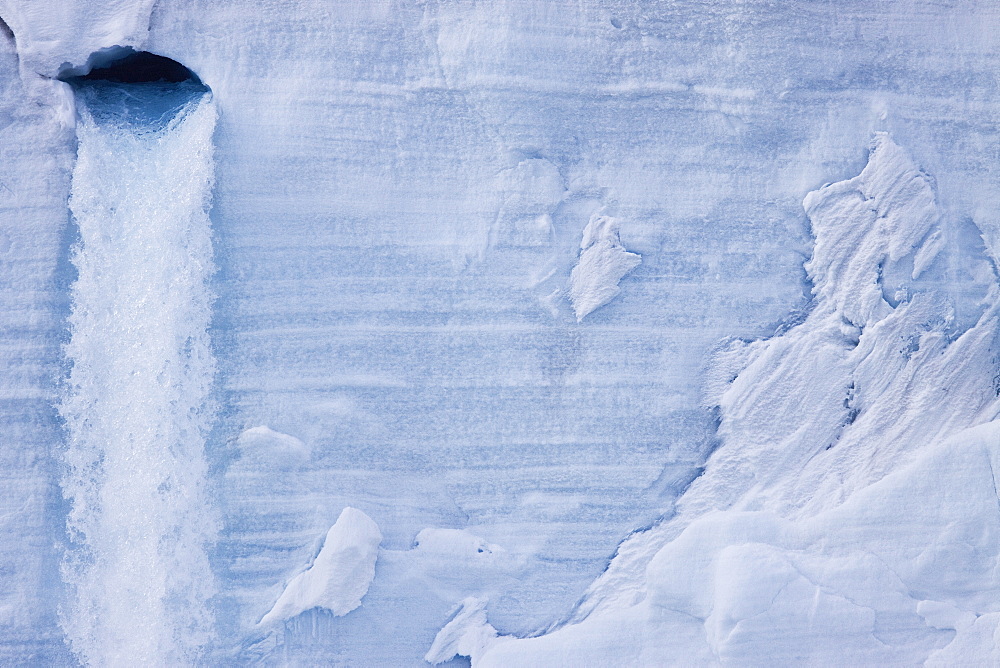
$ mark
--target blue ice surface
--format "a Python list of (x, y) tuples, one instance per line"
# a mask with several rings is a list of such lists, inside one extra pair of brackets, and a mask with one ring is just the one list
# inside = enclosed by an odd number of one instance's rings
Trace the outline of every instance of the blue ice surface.
[(148, 131), (162, 130), (190, 102), (208, 93), (208, 88), (202, 84), (191, 81), (176, 83), (157, 82), (125, 83), (105, 81), (88, 81), (75, 84), (78, 101), (85, 105), (98, 124), (117, 124), (141, 128)]
[[(628, 533), (663, 516), (712, 445), (712, 416), (700, 407), (700, 370), (707, 352), (720, 337), (767, 335), (787, 312), (804, 303), (801, 266), (809, 247), (801, 200), (808, 189), (858, 173), (872, 130), (889, 129), (938, 179), (950, 205), (960, 210), (985, 189), (997, 147), (995, 55), (939, 34), (942, 20), (963, 18), (944, 6), (921, 13), (862, 1), (780, 9), (752, 3), (740, 12), (712, 3), (522, 3), (514, 13), (499, 6), (463, 17), (464, 8), (439, 2), (376, 16), (347, 2), (324, 14), (303, 6), (276, 13), (246, 11), (239, 3), (195, 2), (157, 5), (148, 48), (178, 54), (212, 86), (220, 107), (213, 220), (217, 263), (214, 338), (221, 414), (209, 445), (214, 493), (226, 522), (211, 554), (220, 588), (214, 661), (416, 665), (455, 602), (482, 586), (494, 586), (489, 619), (504, 632), (531, 633), (564, 616)], [(433, 578), (411, 577), (402, 560), (386, 553), (362, 607), (343, 618), (308, 611), (272, 637), (253, 630), (288, 579), (306, 566), (344, 505), (359, 507), (381, 526), (387, 551), (405, 553), (424, 527), (463, 528), (529, 558), (520, 572)], [(622, 220), (622, 243), (644, 257), (615, 300), (577, 325), (566, 303), (542, 301), (567, 278), (583, 228), (598, 209)], [(4, 335), (32, 354), (4, 360), (33, 388), (57, 375), (63, 293), (37, 268), (38, 304), (49, 320), (15, 323)], [(58, 424), (46, 400), (14, 398), (4, 405), (10, 441), (44, 454), (45, 467), (12, 462), (49, 499), (56, 498)], [(314, 453), (308, 464), (290, 469), (237, 471), (241, 431), (264, 424), (304, 440)], [(153, 87), (156, 112), (101, 84), (86, 93), (114, 114), (155, 125), (175, 104)], [(49, 576), (43, 591), (38, 635), (19, 634), (55, 657), (64, 654), (55, 621), (58, 579)], [(59, 503), (51, 499), (25, 531), (40, 546), (63, 525)], [(474, 35), (470, 49), (445, 62), (448, 27)], [(552, 236), (530, 236), (527, 221), (549, 215)], [(56, 574), (54, 550), (36, 548), (43, 573)], [(72, 242), (69, 235), (37, 252), (56, 256)], [(752, 98), (727, 97), (710, 91), (753, 91)], [(9, 175), (34, 158), (13, 156)], [(16, 62), (11, 56), (4, 77), (16, 82)]]

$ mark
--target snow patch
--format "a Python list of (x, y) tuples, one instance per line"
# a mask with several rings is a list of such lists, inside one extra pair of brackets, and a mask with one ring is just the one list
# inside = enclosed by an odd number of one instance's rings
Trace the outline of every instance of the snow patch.
[(569, 296), (578, 322), (598, 308), (606, 304), (620, 292), (619, 281), (642, 262), (638, 254), (627, 251), (621, 243), (617, 221), (612, 218), (595, 214), (584, 230), (579, 261), (572, 271), (569, 280)]
[(375, 565), (382, 536), (375, 522), (362, 511), (347, 506), (327, 534), (320, 552), (311, 566), (291, 580), (273, 607), (260, 621), (261, 626), (292, 618), (307, 610), (318, 607), (326, 608), (337, 616), (342, 616), (359, 607), (374, 577)]
[(447, 557), (463, 559), (480, 555), (491, 555), (504, 552), (503, 548), (489, 543), (481, 538), (464, 530), (452, 529), (427, 528), (420, 531), (417, 535), (414, 542), (414, 549)]
[(243, 431), (237, 439), (240, 453), (240, 463), (246, 465), (253, 465), (257, 467), (266, 466), (270, 468), (284, 469), (293, 468), (308, 461), (311, 455), (311, 449), (301, 440), (293, 436), (276, 431), (266, 426), (258, 426)]
[(434, 665), (448, 661), (457, 655), (470, 657), (476, 663), (480, 657), (488, 648), (508, 638), (498, 637), (497, 630), (486, 620), (486, 599), (469, 597), (460, 604), (452, 620), (437, 634), (431, 647), (423, 659)]

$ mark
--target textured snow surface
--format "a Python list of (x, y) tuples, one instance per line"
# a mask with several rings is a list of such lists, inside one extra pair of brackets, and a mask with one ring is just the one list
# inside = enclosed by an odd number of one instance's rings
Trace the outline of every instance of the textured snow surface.
[[(996, 491), (992, 482), (998, 385), (996, 248), (1000, 240), (1000, 54), (1000, 7), (988, 0), (791, 2), (708, 0), (371, 0), (0, 0), (0, 455), (0, 665), (392, 665), (507, 665), (996, 663)], [(207, 87), (155, 85), (132, 97), (113, 86), (88, 91), (59, 81), (119, 52), (113, 46), (151, 51), (188, 66)], [(356, 531), (337, 532), (343, 509), (356, 509)]]
[(382, 536), (377, 526), (367, 515), (353, 508), (346, 508), (326, 535), (322, 548), (310, 567), (291, 580), (273, 607), (261, 620), (262, 625), (289, 619), (311, 608), (320, 607), (329, 610), (336, 616), (342, 616), (360, 606), (375, 574), (375, 565)]
[[(726, 343), (717, 354), (707, 397), (718, 406), (720, 443), (698, 478), (679, 499), (675, 517), (629, 540), (589, 593), (572, 623), (544, 637), (519, 641), (498, 636), (479, 606), (470, 602), (439, 634), (428, 660), (443, 661), (457, 653), (472, 657), (475, 665), (579, 665), (591, 660), (667, 664), (839, 663), (866, 664), (985, 661), (994, 651), (994, 636), (973, 625), (999, 608), (1000, 503), (995, 477), (1000, 451), (998, 360), (996, 271), (980, 247), (951, 248), (939, 238), (955, 238), (938, 211), (930, 181), (886, 134), (875, 136), (867, 166), (859, 176), (809, 193), (804, 202), (816, 240), (813, 256), (805, 265), (815, 298), (806, 320), (768, 340)], [(979, 316), (967, 324), (958, 321), (952, 290), (963, 300), (974, 294)]]
[(569, 294), (578, 322), (595, 309), (607, 303), (620, 292), (619, 283), (622, 277), (641, 263), (640, 255), (626, 251), (620, 241), (618, 227), (613, 219), (595, 215), (584, 230), (579, 261), (570, 274)]

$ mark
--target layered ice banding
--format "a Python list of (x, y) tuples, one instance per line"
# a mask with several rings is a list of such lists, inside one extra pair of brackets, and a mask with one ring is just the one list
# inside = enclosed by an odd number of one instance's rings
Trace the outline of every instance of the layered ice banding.
[[(69, 205), (80, 234), (71, 259), (79, 275), (71, 289), (70, 339), (63, 350), (71, 368), (60, 407), (67, 435), (63, 492), (69, 502), (68, 527), (70, 542), (63, 570), (72, 600), (64, 607), (63, 626), (78, 659), (92, 665), (179, 665), (191, 663), (211, 637), (214, 626), (207, 601), (216, 593), (206, 551), (217, 527), (207, 494), (204, 443), (213, 418), (210, 395), (215, 365), (207, 334), (212, 297), (207, 284), (213, 265), (208, 209), (214, 175), (213, 144), (216, 110), (206, 87), (197, 84), (176, 89), (154, 82), (152, 98), (145, 98), (148, 84), (96, 78), (76, 81), (78, 150)], [(148, 101), (168, 103), (147, 117)]]
[(997, 275), (972, 222), (947, 220), (936, 204), (931, 181), (886, 134), (875, 135), (867, 166), (857, 177), (812, 191), (803, 201), (816, 243), (806, 268), (814, 299), (806, 320), (767, 340), (727, 342), (719, 349), (707, 381), (708, 401), (719, 410), (718, 446), (701, 475), (679, 499), (674, 516), (626, 540), (565, 625), (537, 639), (499, 637), (472, 600), (441, 633), (428, 659), (442, 662), (457, 653), (472, 657), (474, 665), (577, 665), (588, 662), (665, 664), (775, 662), (952, 662), (990, 657), (999, 614), (1000, 513), (994, 475), (1000, 447), (997, 359)]

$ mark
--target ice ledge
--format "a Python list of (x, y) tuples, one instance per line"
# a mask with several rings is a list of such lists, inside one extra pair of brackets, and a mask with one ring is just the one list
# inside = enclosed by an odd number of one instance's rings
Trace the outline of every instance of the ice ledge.
[(21, 65), (22, 78), (29, 72), (54, 79), (66, 63), (76, 64), (85, 62), (91, 54), (107, 47), (122, 46), (141, 48), (147, 37), (149, 21), (155, 0), (106, 0), (98, 3), (81, 0), (60, 0), (56, 2), (35, 2), (31, 0), (0, 0), (0, 15), (14, 33)]

